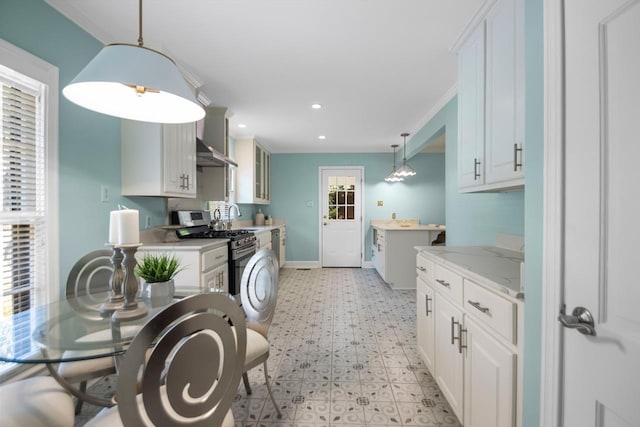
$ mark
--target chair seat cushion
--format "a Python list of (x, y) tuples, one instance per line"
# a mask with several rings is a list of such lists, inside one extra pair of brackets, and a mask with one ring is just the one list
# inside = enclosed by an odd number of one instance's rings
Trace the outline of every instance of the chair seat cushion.
[(18, 381), (0, 386), (0, 424), (4, 427), (65, 427), (70, 427), (74, 425), (74, 405), (71, 397), (52, 377), (42, 376)]
[[(117, 405), (110, 408), (106, 408), (101, 411), (93, 418), (86, 423), (84, 427), (101, 427), (124, 426), (119, 415)], [(223, 420), (222, 427), (233, 427), (235, 423), (233, 415), (230, 409)], [(142, 395), (138, 395), (137, 400), (139, 405), (143, 405), (142, 400)], [(151, 425), (150, 420), (148, 425)]]
[[(115, 364), (112, 356), (61, 363), (58, 367), (58, 374), (74, 383), (73, 378), (79, 378), (86, 376), (91, 378), (108, 374), (115, 371)], [(82, 357), (86, 357), (95, 354), (99, 354), (100, 350), (92, 351), (71, 350), (63, 352), (63, 358)]]
[(268, 355), (269, 349), (269, 343), (267, 339), (261, 334), (251, 329), (247, 329), (247, 347), (245, 363), (245, 367), (253, 367), (256, 360), (262, 356)]

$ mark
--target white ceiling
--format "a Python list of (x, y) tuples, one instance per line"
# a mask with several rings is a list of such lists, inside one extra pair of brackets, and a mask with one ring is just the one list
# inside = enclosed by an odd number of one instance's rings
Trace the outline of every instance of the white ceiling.
[[(174, 59), (197, 86), (202, 99), (214, 106), (225, 106), (232, 111), (231, 134), (237, 137), (255, 137), (273, 153), (313, 152), (391, 152), (390, 144), (402, 144), (401, 132), (417, 132), (455, 92), (457, 67), (456, 58), (448, 49), (484, 0), (147, 0), (143, 5), (143, 29), (144, 45), (161, 51)], [(138, 0), (45, 0), (103, 43), (136, 43), (138, 38)], [(322, 110), (311, 110), (311, 103), (323, 104)], [(239, 123), (247, 124), (244, 130), (237, 127)], [(318, 135), (326, 135), (326, 140), (319, 140)]]

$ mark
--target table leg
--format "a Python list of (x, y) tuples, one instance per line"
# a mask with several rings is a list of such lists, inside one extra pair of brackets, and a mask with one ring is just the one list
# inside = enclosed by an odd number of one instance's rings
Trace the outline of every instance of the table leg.
[[(82, 392), (70, 384), (62, 377), (58, 373), (56, 367), (58, 363), (46, 363), (46, 366), (51, 376), (67, 391), (75, 397), (93, 405), (105, 407), (110, 407), (116, 404), (110, 399), (99, 398)], [(46, 350), (43, 349), (42, 352), (46, 357), (47, 353)]]

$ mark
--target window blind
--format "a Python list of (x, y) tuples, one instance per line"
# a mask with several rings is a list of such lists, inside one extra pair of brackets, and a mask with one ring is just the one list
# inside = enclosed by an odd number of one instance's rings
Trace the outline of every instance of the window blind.
[(0, 143), (2, 182), (0, 187), (2, 208), (0, 215), (2, 294), (2, 315), (6, 316), (27, 310), (38, 303), (39, 288), (47, 285), (43, 283), (46, 260), (45, 167), (45, 151), (43, 133), (42, 105), (39, 84), (35, 81), (32, 87), (26, 86), (24, 80), (11, 84), (11, 76), (4, 75), (0, 82), (0, 102), (1, 110), (0, 133), (2, 137)]

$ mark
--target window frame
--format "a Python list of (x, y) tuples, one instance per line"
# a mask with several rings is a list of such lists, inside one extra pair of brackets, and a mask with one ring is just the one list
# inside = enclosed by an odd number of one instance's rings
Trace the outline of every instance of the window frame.
[(59, 273), (59, 220), (58, 197), (58, 168), (59, 90), (59, 71), (57, 67), (30, 53), (0, 38), (0, 64), (44, 84), (44, 102), (43, 106), (44, 122), (46, 187), (45, 194), (45, 211), (47, 215), (47, 268), (44, 274), (46, 286), (41, 293), (47, 303), (59, 300), (61, 292)]

